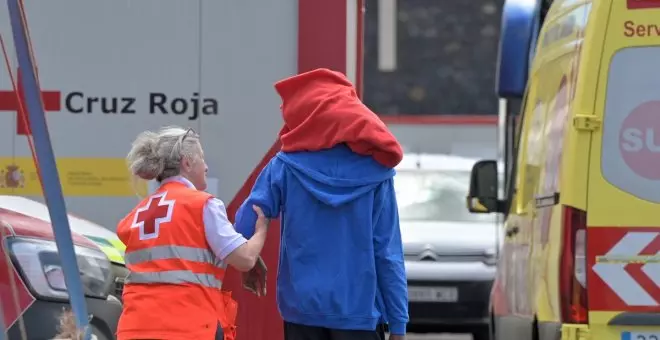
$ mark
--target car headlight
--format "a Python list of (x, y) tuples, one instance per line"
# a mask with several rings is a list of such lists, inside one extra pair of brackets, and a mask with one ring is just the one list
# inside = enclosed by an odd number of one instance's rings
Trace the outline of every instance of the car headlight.
[[(9, 243), (10, 253), (23, 276), (35, 294), (48, 298), (55, 298), (68, 299), (68, 294), (65, 283), (63, 271), (55, 242), (35, 239), (21, 238), (10, 238)], [(109, 291), (109, 287), (112, 282), (110, 264), (106, 255), (99, 250), (75, 245), (75, 252), (84, 292), (88, 296), (93, 297), (106, 298)]]

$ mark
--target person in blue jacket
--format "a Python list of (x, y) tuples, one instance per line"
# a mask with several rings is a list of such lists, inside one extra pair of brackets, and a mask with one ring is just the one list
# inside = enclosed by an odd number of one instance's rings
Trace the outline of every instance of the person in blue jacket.
[(236, 229), (246, 237), (251, 237), (257, 216), (250, 207), (256, 203), (268, 218), (280, 217), (281, 231), (279, 269), (277, 280), (277, 303), (283, 319), (286, 340), (384, 340), (383, 321), (388, 323), (391, 340), (404, 340), (408, 318), (407, 287), (396, 197), (393, 186), (394, 168), (402, 159), (401, 147), (380, 119), (360, 102), (352, 85), (341, 73), (320, 69), (286, 79), (276, 84), (276, 88), (283, 100), (282, 108), (285, 126), (280, 134), (282, 149), (261, 172), (248, 198), (239, 209), (236, 216)]

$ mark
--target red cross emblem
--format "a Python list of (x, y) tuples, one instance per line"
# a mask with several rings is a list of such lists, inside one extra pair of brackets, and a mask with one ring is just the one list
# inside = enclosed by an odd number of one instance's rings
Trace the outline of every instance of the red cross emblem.
[(163, 192), (151, 196), (145, 206), (138, 209), (135, 216), (132, 228), (139, 228), (140, 235), (139, 236), (140, 240), (156, 239), (159, 234), (159, 228), (161, 223), (166, 223), (171, 221), (175, 201), (171, 200), (166, 200), (166, 196), (167, 192)]
[[(7, 91), (0, 91), (0, 111), (13, 111), (17, 113), (17, 135), (29, 135), (29, 126), (24, 123), (28, 121), (28, 115), (20, 109), (27, 110), (20, 71), (18, 69), (17, 76), (17, 83), (18, 97), (13, 90)], [(61, 111), (61, 95), (60, 91), (42, 91), (41, 93), (45, 112), (46, 111)]]

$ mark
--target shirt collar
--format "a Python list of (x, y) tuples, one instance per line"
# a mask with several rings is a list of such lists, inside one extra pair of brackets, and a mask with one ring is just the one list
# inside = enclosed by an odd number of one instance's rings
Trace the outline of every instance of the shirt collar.
[(175, 176), (167, 178), (160, 183), (162, 185), (169, 183), (176, 182), (186, 185), (187, 187), (193, 189), (197, 190), (196, 189), (193, 183), (184, 177), (182, 176)]

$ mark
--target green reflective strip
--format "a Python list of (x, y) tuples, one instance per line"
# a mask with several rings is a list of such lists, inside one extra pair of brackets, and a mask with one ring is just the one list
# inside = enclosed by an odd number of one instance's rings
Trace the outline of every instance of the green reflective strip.
[(172, 271), (150, 272), (145, 272), (139, 273), (135, 272), (131, 272), (126, 279), (125, 283), (128, 284), (187, 284), (185, 283), (197, 284), (211, 288), (221, 288), (222, 282), (210, 274), (203, 274), (195, 273), (185, 270), (174, 270)]
[(119, 239), (110, 239), (112, 240), (107, 240), (122, 254), (124, 254), (126, 247)]
[(82, 235), (89, 239), (102, 246), (108, 246), (113, 247), (113, 246), (107, 239), (99, 237), (88, 235)]
[(91, 240), (95, 242), (99, 247), (108, 257), (110, 261), (118, 263), (124, 264), (124, 254), (125, 246), (118, 240), (110, 240), (103, 238), (95, 236), (87, 235), (83, 235)]
[(115, 248), (110, 246), (100, 246), (100, 248), (108, 257), (110, 261), (118, 263), (124, 264), (124, 258), (120, 252)]

